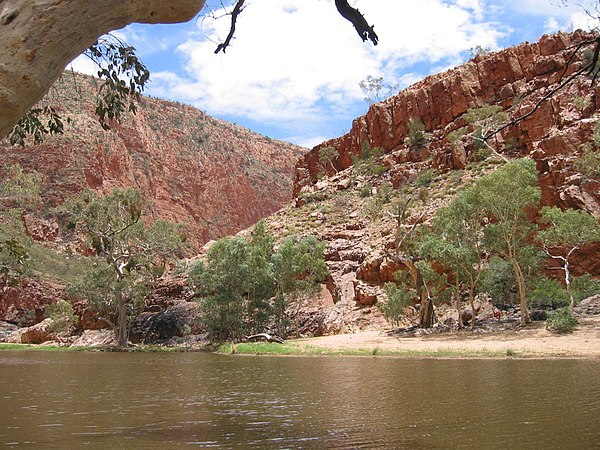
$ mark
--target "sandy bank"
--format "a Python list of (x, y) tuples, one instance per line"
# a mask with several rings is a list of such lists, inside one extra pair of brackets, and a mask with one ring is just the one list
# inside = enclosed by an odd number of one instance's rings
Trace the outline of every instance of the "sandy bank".
[(515, 330), (492, 333), (475, 333), (469, 330), (417, 337), (406, 337), (388, 336), (384, 333), (375, 331), (293, 340), (290, 344), (302, 346), (312, 346), (335, 350), (356, 349), (375, 349), (399, 352), (432, 352), (448, 350), (455, 352), (484, 352), (505, 353), (510, 350), (523, 357), (564, 358), (583, 358), (600, 359), (600, 316), (580, 318), (580, 326), (572, 334), (558, 335), (545, 330), (545, 322), (538, 322), (526, 327)]

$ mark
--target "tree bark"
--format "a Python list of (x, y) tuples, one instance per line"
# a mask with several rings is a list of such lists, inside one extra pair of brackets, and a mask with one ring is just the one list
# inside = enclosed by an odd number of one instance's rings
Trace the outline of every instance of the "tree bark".
[(127, 308), (121, 291), (116, 292), (117, 316), (117, 326), (116, 330), (117, 346), (120, 347), (126, 347), (128, 338), (127, 327)]
[(4, 0), (0, 0), (0, 92), (0, 137), (5, 137), (25, 113), (46, 94), (51, 86), (63, 71), (66, 65), (91, 45), (102, 35), (132, 23), (173, 23), (191, 20), (204, 6), (205, 0)]
[(518, 262), (514, 257), (510, 259), (513, 267), (517, 284), (518, 292), (520, 301), (521, 321), (521, 325), (526, 325), (531, 323), (531, 320), (529, 312), (526, 301), (526, 292), (525, 279), (521, 268)]

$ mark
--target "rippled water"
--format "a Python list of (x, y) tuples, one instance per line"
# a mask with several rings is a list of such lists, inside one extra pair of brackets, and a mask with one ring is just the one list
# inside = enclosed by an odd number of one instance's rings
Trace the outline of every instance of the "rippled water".
[(214, 448), (373, 448), (442, 449), (451, 448), (490, 449), (575, 449), (600, 448), (600, 361), (457, 360), (409, 360), (374, 358), (315, 357), (307, 358), (221, 356), (206, 354), (141, 354), (0, 352), (0, 444), (7, 448), (172, 448), (187, 447)]

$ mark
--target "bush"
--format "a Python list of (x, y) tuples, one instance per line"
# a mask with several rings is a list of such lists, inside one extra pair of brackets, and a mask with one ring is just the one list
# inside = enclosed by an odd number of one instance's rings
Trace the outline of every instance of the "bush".
[(427, 143), (428, 136), (425, 130), (425, 126), (422, 121), (418, 118), (411, 117), (409, 121), (408, 128), (408, 135), (406, 139), (408, 146), (414, 149), (419, 149), (424, 147)]
[(546, 325), (547, 329), (556, 333), (563, 334), (568, 333), (572, 333), (574, 329), (578, 324), (577, 320), (575, 318), (571, 313), (568, 308), (562, 308), (549, 313)]
[(495, 306), (506, 304), (512, 304), (516, 289), (516, 285), (513, 270), (511, 264), (507, 261), (497, 257), (492, 257), (483, 273), (479, 288), (479, 292), (483, 292), (490, 295)]
[(600, 294), (600, 279), (593, 278), (590, 274), (586, 274), (581, 276), (573, 278), (572, 283), (572, 290), (575, 301), (576, 304), (587, 298), (595, 295)]
[(77, 318), (72, 307), (71, 303), (64, 300), (59, 300), (56, 304), (47, 306), (45, 310), (45, 318), (51, 318), (54, 322), (52, 329), (55, 333), (68, 332), (71, 328), (77, 322)]
[(574, 168), (579, 172), (584, 175), (594, 178), (600, 177), (600, 152), (589, 147), (586, 147), (583, 152), (582, 155), (577, 158), (574, 163)]
[(386, 303), (377, 303), (378, 307), (384, 315), (387, 321), (393, 325), (398, 326), (402, 317), (403, 317), (405, 308), (413, 304), (414, 294), (399, 287), (394, 283), (385, 283), (385, 289), (388, 299)]
[(544, 276), (540, 276), (532, 279), (529, 284), (528, 298), (531, 304), (535, 308), (546, 308), (553, 309), (565, 307), (569, 304), (569, 298), (566, 290), (558, 280), (552, 279)]

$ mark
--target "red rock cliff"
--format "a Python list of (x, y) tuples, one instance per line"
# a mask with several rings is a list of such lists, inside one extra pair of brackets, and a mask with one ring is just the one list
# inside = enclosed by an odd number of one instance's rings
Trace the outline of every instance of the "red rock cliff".
[(86, 187), (105, 193), (116, 187), (132, 186), (142, 190), (150, 204), (150, 219), (163, 218), (186, 224), (189, 240), (198, 246), (208, 240), (239, 231), (277, 210), (290, 199), (292, 189), (293, 165), (305, 149), (268, 138), (241, 127), (213, 118), (193, 107), (151, 98), (144, 98), (136, 116), (127, 117), (122, 124), (113, 123), (111, 131), (102, 131), (94, 116), (93, 92), (97, 88), (95, 79), (68, 74), (46, 100), (49, 104), (58, 105), (64, 118), (69, 117), (73, 123), (65, 126), (67, 132), (61, 136), (48, 136), (43, 144), (21, 147), (2, 144), (3, 163), (18, 163), (27, 169), (34, 169), (43, 174), (43, 197), (47, 207), (54, 207)]

